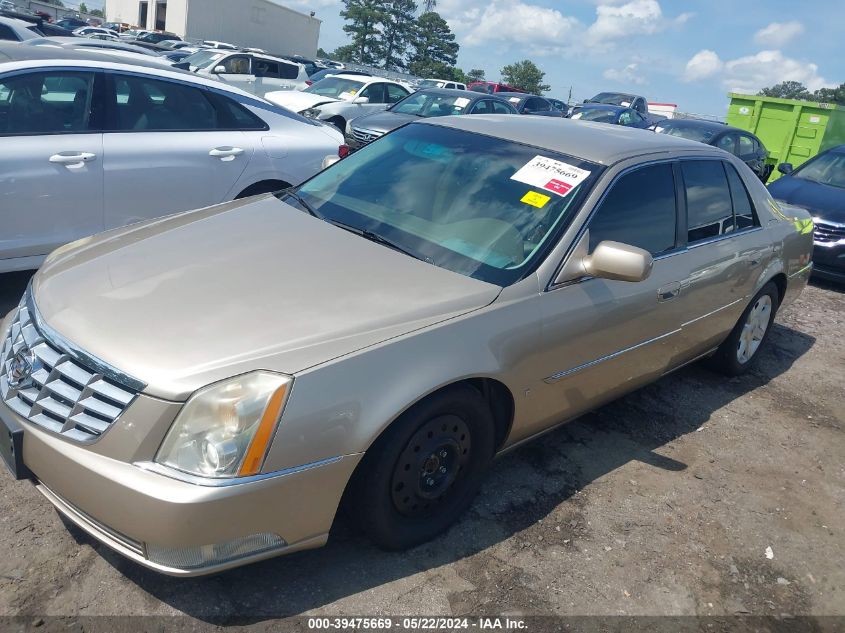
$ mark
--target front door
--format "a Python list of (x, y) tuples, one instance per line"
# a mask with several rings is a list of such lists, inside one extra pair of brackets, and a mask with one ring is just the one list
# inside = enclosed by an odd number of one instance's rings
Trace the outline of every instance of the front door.
[(603, 240), (615, 241), (643, 248), (655, 256), (653, 271), (645, 281), (627, 282), (585, 277), (548, 292), (542, 297), (544, 353), (540, 355), (537, 367), (543, 381), (536, 403), (537, 409), (550, 412), (545, 419), (539, 418), (533, 428), (519, 429), (526, 437), (551, 424), (579, 414), (660, 376), (668, 366), (679, 334), (682, 315), (677, 299), (680, 282), (689, 275), (677, 244), (677, 209), (674, 171), (671, 162), (637, 167), (621, 176), (614, 183), (587, 225), (585, 250), (589, 253)]
[(0, 200), (0, 260), (43, 256), (62, 244), (101, 231), (103, 226), (103, 182), (102, 135), (91, 115), (97, 112), (94, 102), (96, 72), (49, 71), (20, 74), (0, 78)]

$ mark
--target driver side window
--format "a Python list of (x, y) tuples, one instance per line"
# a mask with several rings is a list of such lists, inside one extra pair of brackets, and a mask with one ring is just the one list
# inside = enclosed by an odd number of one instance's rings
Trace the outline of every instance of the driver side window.
[(224, 66), (226, 74), (250, 74), (250, 59), (245, 56), (230, 56), (221, 64), (217, 64)]
[(641, 168), (623, 175), (614, 183), (589, 223), (591, 253), (601, 241), (610, 240), (642, 248), (655, 256), (676, 247), (676, 207), (675, 184), (672, 166), (669, 162)]
[(369, 103), (385, 103), (384, 90), (386, 84), (380, 83), (376, 83), (370, 85), (356, 96), (369, 98)]

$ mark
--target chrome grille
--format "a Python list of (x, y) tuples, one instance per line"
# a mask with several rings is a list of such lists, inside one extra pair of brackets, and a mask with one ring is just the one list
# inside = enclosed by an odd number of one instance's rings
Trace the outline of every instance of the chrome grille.
[(384, 133), (374, 131), (366, 130), (362, 130), (351, 127), (352, 136), (356, 139), (355, 140), (362, 144), (366, 144), (380, 137)]
[(834, 244), (845, 240), (845, 224), (832, 223), (818, 220), (814, 220), (814, 240), (816, 243), (829, 244)]
[(107, 376), (100, 368), (92, 369), (68, 349), (47, 338), (37, 324), (37, 319), (27, 293), (17, 310), (0, 350), (0, 397), (8, 407), (31, 422), (48, 430), (78, 442), (92, 442), (104, 433), (134, 399), (140, 390), (121, 383), (112, 376)]

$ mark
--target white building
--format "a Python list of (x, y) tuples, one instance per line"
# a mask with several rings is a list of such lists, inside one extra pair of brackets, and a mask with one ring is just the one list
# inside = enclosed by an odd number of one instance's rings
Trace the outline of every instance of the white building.
[(107, 21), (128, 23), (149, 30), (162, 30), (174, 33), (189, 41), (213, 40), (227, 42), (238, 46), (260, 48), (272, 53), (316, 57), (321, 20), (310, 15), (293, 10), (269, 0), (106, 0)]

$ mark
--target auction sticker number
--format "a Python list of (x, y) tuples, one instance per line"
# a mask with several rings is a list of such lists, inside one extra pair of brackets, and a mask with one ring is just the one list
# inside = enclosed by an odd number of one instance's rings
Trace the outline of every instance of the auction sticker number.
[(563, 197), (567, 195), (581, 182), (589, 176), (591, 172), (547, 157), (537, 155), (514, 174), (511, 179), (551, 192)]

